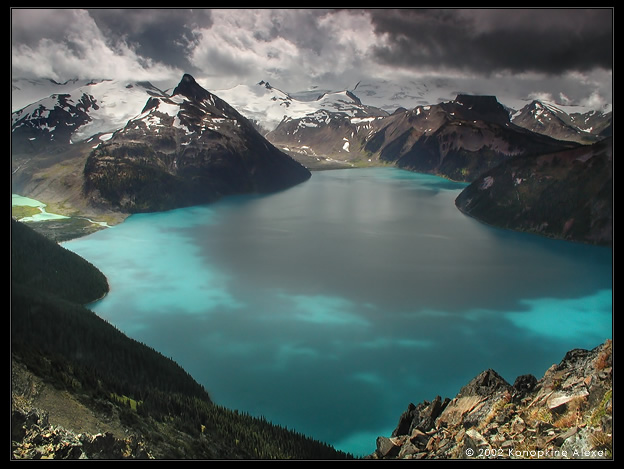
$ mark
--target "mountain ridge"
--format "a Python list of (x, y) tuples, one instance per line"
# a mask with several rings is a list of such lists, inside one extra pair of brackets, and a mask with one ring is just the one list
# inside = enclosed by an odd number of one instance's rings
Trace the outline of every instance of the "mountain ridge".
[(612, 246), (613, 219), (613, 206), (612, 139), (608, 138), (597, 143), (562, 151), (511, 159), (481, 175), (460, 193), (455, 202), (457, 208), (464, 213), (488, 224), (565, 240)]
[(454, 180), (469, 182), (482, 172), (513, 156), (528, 153), (543, 153), (573, 147), (576, 143), (556, 140), (513, 124), (507, 111), (494, 96), (480, 96), (460, 94), (452, 101), (397, 111), (387, 117), (373, 114), (355, 116), (321, 111), (296, 119), (284, 119), (275, 130), (267, 134), (267, 138), (283, 148), (302, 161), (321, 160), (322, 154), (327, 159), (343, 162), (345, 166), (378, 165), (391, 164), (403, 169), (433, 174)]
[[(467, 94), (475, 94), (458, 91), (451, 92), (452, 85), (444, 82), (422, 83), (411, 82), (401, 85), (389, 82), (371, 83), (361, 81), (352, 88), (346, 88), (342, 90), (321, 90), (313, 89), (303, 92), (286, 92), (261, 79), (257, 84), (251, 85), (241, 84), (229, 89), (210, 90), (212, 93), (222, 98), (253, 122), (257, 122), (266, 132), (274, 129), (284, 117), (300, 117), (319, 109), (310, 107), (311, 102), (319, 101), (323, 96), (344, 93), (351, 94), (364, 106), (377, 109), (389, 115), (401, 108), (410, 109), (420, 106), (429, 106), (452, 100), (452, 96)], [(103, 83), (117, 83), (113, 80), (70, 80), (65, 83), (58, 83), (53, 80), (29, 80), (16, 78), (12, 80), (12, 113), (53, 94), (71, 94), (74, 89), (97, 89)], [(521, 114), (523, 109), (531, 106), (536, 102), (560, 115), (573, 116), (571, 124), (582, 129), (586, 135), (597, 132), (588, 126), (586, 121), (592, 118), (608, 118), (611, 114), (610, 106), (595, 109), (578, 105), (565, 105), (541, 99), (517, 100), (505, 105), (514, 120)], [(148, 87), (160, 94), (165, 93), (149, 83), (134, 83)], [(269, 110), (271, 103), (275, 105), (276, 112)], [(118, 85), (132, 86), (130, 82)], [(139, 112), (135, 109), (134, 116)]]

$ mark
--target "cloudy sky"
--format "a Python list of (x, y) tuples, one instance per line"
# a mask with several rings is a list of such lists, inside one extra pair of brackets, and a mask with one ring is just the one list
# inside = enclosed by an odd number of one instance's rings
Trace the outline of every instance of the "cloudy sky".
[(176, 85), (183, 73), (190, 73), (206, 88), (216, 90), (266, 80), (285, 91), (301, 91), (317, 85), (320, 89), (349, 89), (360, 81), (450, 79), (463, 93), (512, 94), (519, 98), (544, 96), (565, 104), (603, 104), (612, 102), (613, 38), (613, 9), (609, 9), (241, 9), (13, 9), (12, 14), (12, 77), (48, 77), (60, 81), (76, 78), (112, 78), (146, 80), (165, 88)]

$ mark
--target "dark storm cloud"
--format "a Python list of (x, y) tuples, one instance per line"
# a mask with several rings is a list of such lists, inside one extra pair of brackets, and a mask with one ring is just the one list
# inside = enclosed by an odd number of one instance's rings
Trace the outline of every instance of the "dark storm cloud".
[(186, 70), (192, 68), (187, 59), (188, 51), (195, 43), (195, 30), (200, 27), (210, 27), (212, 23), (211, 10), (203, 9), (92, 9), (88, 10), (91, 17), (108, 38), (121, 38), (133, 46), (139, 55)]
[[(131, 9), (91, 9), (87, 10), (104, 35), (110, 39), (121, 38), (128, 44), (133, 46), (138, 55), (191, 72), (196, 67), (188, 58), (200, 44), (204, 33), (214, 27), (215, 15), (211, 9)], [(328, 11), (316, 9), (275, 10), (271, 9), (258, 10), (237, 8), (217, 10), (219, 14), (226, 12), (231, 19), (232, 28), (224, 31), (219, 29), (224, 35), (213, 43), (212, 47), (219, 51), (219, 42), (226, 43), (233, 38), (239, 39), (242, 30), (248, 38), (248, 47), (281, 39), (288, 41), (301, 50), (307, 50), (317, 54), (321, 53), (329, 38), (319, 34), (317, 20)], [(245, 65), (233, 58), (225, 59), (222, 53), (214, 57), (214, 64), (224, 73), (239, 74)], [(248, 20), (250, 16), (257, 18), (258, 23), (257, 28)]]
[(608, 9), (426, 9), (400, 9), (396, 10), (370, 10), (376, 33), (385, 35), (386, 43), (375, 49), (375, 56), (382, 63), (410, 68), (443, 67), (449, 69), (486, 73), (502, 71), (521, 72), (540, 72), (554, 74), (570, 71), (586, 71), (596, 67), (610, 70), (612, 66), (613, 48), (612, 11)]
[[(12, 44), (34, 46), (43, 36), (56, 41), (63, 39), (65, 27), (66, 15), (55, 10), (46, 10), (16, 9), (11, 11), (11, 34)], [(40, 21), (44, 15), (47, 21)]]

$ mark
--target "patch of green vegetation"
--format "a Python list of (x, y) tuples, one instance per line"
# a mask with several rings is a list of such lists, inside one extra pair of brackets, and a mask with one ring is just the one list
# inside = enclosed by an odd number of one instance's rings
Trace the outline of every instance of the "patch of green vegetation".
[(606, 414), (611, 411), (609, 405), (610, 400), (611, 402), (612, 396), (612, 389), (609, 389), (605, 394), (600, 404), (596, 408), (593, 413), (590, 419), (590, 424), (593, 426), (597, 426)]
[(35, 231), (56, 242), (62, 242), (88, 235), (105, 228), (102, 225), (95, 224), (84, 218), (67, 218), (65, 219), (56, 219), (41, 221), (28, 222), (28, 225)]
[(38, 207), (26, 206), (12, 206), (11, 213), (14, 218), (19, 219), (34, 216), (40, 214), (41, 212)]
[(136, 412), (139, 406), (143, 404), (143, 401), (138, 401), (127, 396), (123, 395), (119, 395), (114, 392), (110, 394), (112, 399), (128, 407), (132, 410)]

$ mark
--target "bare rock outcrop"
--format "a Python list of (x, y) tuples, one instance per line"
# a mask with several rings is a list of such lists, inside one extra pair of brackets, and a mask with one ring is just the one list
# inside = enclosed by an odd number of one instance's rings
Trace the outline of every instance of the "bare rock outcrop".
[(35, 408), (28, 410), (14, 408), (12, 412), (11, 424), (12, 454), (13, 459), (59, 459), (63, 460), (84, 459), (116, 460), (123, 459), (153, 459), (141, 439), (133, 435), (123, 438), (117, 438), (111, 433), (96, 434), (82, 433), (76, 433), (59, 426), (51, 425), (45, 412)]
[(550, 367), (539, 380), (530, 375), (519, 376), (512, 386), (492, 370), (484, 371), (472, 380), (451, 400), (437, 397), (431, 402), (425, 401), (419, 405), (410, 404), (390, 437), (378, 436), (376, 451), (367, 458), (374, 459), (609, 459), (613, 458), (612, 437), (612, 341), (608, 340), (591, 351), (578, 349), (568, 352), (561, 362)]

